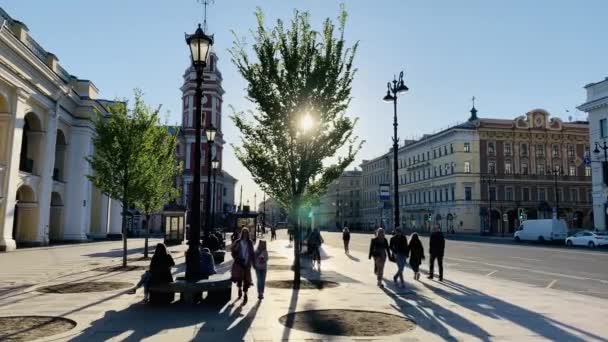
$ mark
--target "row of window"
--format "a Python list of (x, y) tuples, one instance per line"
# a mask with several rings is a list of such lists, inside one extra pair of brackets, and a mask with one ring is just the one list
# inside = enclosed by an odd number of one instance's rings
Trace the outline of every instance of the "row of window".
[[(399, 159), (399, 168), (402, 168), (417, 164), (418, 163), (426, 161), (431, 160), (431, 152), (430, 150), (425, 153), (420, 153), (412, 157), (408, 157), (408, 159)], [(454, 153), (454, 149), (453, 144), (450, 143), (448, 149), (448, 145), (444, 145), (444, 146), (432, 149), (432, 155), (433, 159), (434, 159), (450, 154)], [(465, 143), (465, 153), (466, 151), (466, 147), (468, 143)], [(469, 149), (470, 151), (470, 144)]]
[[(576, 155), (576, 149), (574, 144), (567, 144), (567, 157), (573, 159)], [(552, 144), (551, 147), (551, 153), (552, 157), (556, 158), (560, 157), (560, 144)], [(545, 144), (537, 144), (535, 152), (537, 157), (545, 157)], [(487, 147), (488, 155), (496, 155), (496, 142), (490, 141), (487, 143)], [(511, 142), (504, 142), (504, 152), (505, 156), (513, 156), (512, 146)], [(520, 156), (529, 156), (528, 143), (521, 143), (519, 152)], [(589, 146), (585, 146), (585, 153), (588, 154)]]
[[(552, 174), (550, 167), (543, 164), (537, 164), (536, 167), (536, 174), (539, 175)], [(508, 161), (504, 161), (504, 174), (513, 174), (513, 167), (511, 161), (507, 160)], [(520, 163), (520, 174), (525, 175), (529, 173), (528, 163), (525, 160)], [(488, 173), (493, 174), (497, 174), (496, 161), (488, 161)], [(572, 176), (577, 176), (577, 167), (572, 164), (568, 166), (568, 171), (567, 175)], [(562, 173), (561, 166), (555, 165), (553, 168), (554, 172), (561, 176)], [(585, 166), (585, 176), (590, 177), (592, 171), (590, 166)]]
[[(455, 163), (446, 163), (443, 165), (431, 167), (428, 167), (422, 170), (412, 171), (407, 174), (400, 175), (399, 180), (399, 184), (407, 184), (436, 177), (453, 174), (455, 171)], [(466, 162), (469, 166), (468, 168), (470, 173), (470, 163)]]
[[(401, 206), (420, 204), (446, 202), (455, 200), (455, 188), (451, 187), (447, 188), (424, 191), (417, 191), (404, 193), (400, 193), (400, 200)], [(530, 188), (525, 187), (520, 189), (520, 195), (517, 200), (528, 201), (548, 201), (548, 188), (538, 188), (534, 194), (536, 198), (532, 198)], [(503, 196), (497, 197), (497, 188), (493, 186), (488, 188), (488, 199), (493, 200), (502, 200), (511, 201), (515, 200), (513, 187), (505, 187), (504, 193), (499, 193)], [(579, 188), (570, 188), (568, 199), (564, 198), (563, 193), (563, 189), (557, 188), (557, 194), (560, 201), (579, 202)], [(464, 201), (472, 201), (472, 187), (464, 186)], [(592, 202), (592, 192), (590, 189), (583, 201)]]
[(455, 189), (453, 186), (448, 188), (448, 187), (431, 190), (423, 191), (415, 191), (403, 193), (400, 193), (400, 202), (401, 206), (429, 203), (435, 203), (453, 201), (455, 200)]
[[(525, 187), (520, 189), (520, 195), (516, 200), (529, 201), (547, 201), (549, 193), (553, 193), (554, 189), (541, 188), (537, 188), (536, 193), (531, 193), (537, 196), (531, 196), (530, 188)], [(515, 200), (513, 187), (505, 187), (504, 194), (500, 194), (503, 196), (497, 196), (497, 192), (496, 187), (493, 186), (488, 188), (488, 198), (491, 200), (504, 200), (511, 201)], [(579, 188), (569, 188), (569, 196), (567, 200), (563, 194), (563, 189), (557, 187), (557, 195), (560, 201), (579, 202)], [(592, 202), (592, 191), (588, 190), (586, 198), (583, 198), (583, 201)]]
[(380, 184), (385, 184), (390, 183), (389, 173), (387, 171), (386, 173), (367, 176), (363, 177), (363, 184), (366, 186)]

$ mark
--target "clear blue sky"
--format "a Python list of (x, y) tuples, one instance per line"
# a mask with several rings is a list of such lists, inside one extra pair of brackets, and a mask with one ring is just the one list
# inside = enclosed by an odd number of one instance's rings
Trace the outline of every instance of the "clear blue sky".
[[(454, 122), (466, 120), (471, 105), (470, 98), (475, 94), (480, 117), (512, 118), (539, 106), (564, 119), (571, 115), (580, 120), (586, 117), (573, 108), (584, 102), (584, 85), (608, 77), (608, 52), (606, 20), (608, 2), (602, 0), (576, 1), (491, 1), (477, 0), (413, 1), (393, 0), (389, 1), (344, 1), (350, 14), (346, 35), (349, 41), (360, 40), (360, 49), (355, 62), (359, 70), (353, 89), (353, 101), (348, 114), (360, 117), (356, 133), (367, 141), (355, 165), (363, 159), (375, 157), (391, 147), (392, 107), (382, 102), (386, 82), (402, 69), (406, 69), (406, 82), (411, 91), (399, 101), (399, 133), (404, 138), (438, 130)], [(180, 90), (183, 72), (189, 62), (188, 50), (184, 42), (184, 32), (192, 32), (202, 17), (202, 10), (195, 0), (127, 0), (81, 1), (3, 0), (1, 6), (13, 17), (26, 23), (35, 39), (45, 48), (58, 56), (62, 65), (71, 73), (94, 82), (105, 98), (128, 97), (136, 86), (143, 89), (151, 105), (161, 104), (171, 112), (170, 123), (176, 123), (181, 119)], [(293, 9), (309, 10), (317, 28), (324, 18), (337, 16), (340, 1), (323, 0), (299, 1), (276, 0), (216, 0), (209, 10), (209, 29), (216, 37), (215, 50), (219, 56), (226, 91), (224, 113), (230, 114), (229, 104), (240, 110), (252, 108), (244, 98), (245, 84), (230, 61), (226, 49), (232, 45), (232, 29), (240, 36), (250, 37), (249, 30), (255, 26), (254, 9), (259, 5), (266, 13), (269, 26), (278, 18), (291, 19)], [(228, 147), (225, 151), (225, 168), (237, 177), (244, 186), (244, 198), (253, 201), (253, 193), (257, 189)], [(228, 142), (237, 142), (239, 134), (229, 120), (224, 120), (224, 131)]]

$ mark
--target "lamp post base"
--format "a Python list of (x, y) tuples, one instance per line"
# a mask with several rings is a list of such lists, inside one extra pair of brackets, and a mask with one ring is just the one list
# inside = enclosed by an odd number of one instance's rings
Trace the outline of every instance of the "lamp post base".
[(187, 281), (197, 281), (199, 277), (200, 273), (200, 252), (198, 246), (190, 245), (185, 255), (186, 259), (186, 274), (185, 276)]

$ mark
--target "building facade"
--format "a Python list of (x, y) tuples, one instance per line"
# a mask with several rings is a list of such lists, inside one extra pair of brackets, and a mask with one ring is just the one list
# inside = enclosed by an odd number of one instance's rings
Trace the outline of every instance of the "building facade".
[(592, 169), (592, 182), (593, 212), (594, 228), (601, 230), (608, 230), (608, 151), (606, 151), (608, 134), (608, 77), (603, 80), (595, 83), (591, 83), (585, 86), (586, 92), (586, 102), (578, 107), (578, 109), (588, 113), (589, 129), (589, 145), (593, 150), (593, 155), (589, 158)]
[(315, 218), (315, 225), (327, 229), (341, 229), (346, 226), (354, 230), (358, 230), (362, 229), (361, 216), (361, 191), (362, 171), (356, 169), (343, 172), (341, 176), (329, 185), (327, 191), (319, 200), (319, 205), (314, 208)]
[[(392, 171), (392, 149), (386, 153), (380, 156), (370, 160), (363, 160), (361, 164), (361, 206), (360, 204), (361, 225), (362, 229), (370, 231), (380, 226), (385, 227), (393, 227), (393, 204)], [(390, 197), (386, 200), (380, 200), (380, 186), (389, 186), (390, 190)]]
[(7, 251), (22, 245), (43, 245), (55, 241), (79, 241), (94, 237), (104, 237), (110, 233), (120, 233), (121, 223), (121, 204), (111, 201), (89, 182), (86, 176), (92, 172), (85, 158), (93, 153), (92, 139), (94, 131), (90, 120), (96, 112), (107, 115), (106, 106), (109, 102), (98, 98), (98, 90), (91, 81), (80, 79), (70, 74), (60, 65), (57, 57), (43, 48), (32, 38), (26, 25), (12, 18), (0, 8), (0, 250)]
[(474, 107), (467, 122), (431, 135), (426, 135), (416, 141), (408, 141), (399, 150), (399, 188), (401, 220), (400, 225), (408, 229), (428, 231), (432, 227), (437, 225), (444, 231), (499, 235), (512, 234), (522, 220), (558, 217), (565, 220), (571, 228), (591, 227), (593, 214), (591, 206), (591, 168), (585, 161), (589, 158), (588, 123), (584, 121), (564, 122), (558, 118), (551, 118), (547, 110), (535, 109), (512, 120), (502, 119), (478, 118)]
[(519, 226), (521, 213), (525, 219), (538, 219), (558, 217), (567, 221), (569, 227), (574, 228), (588, 227), (592, 225), (591, 186), (591, 167), (584, 162), (589, 155), (589, 127), (587, 121), (565, 122), (556, 117), (550, 118), (550, 114), (542, 109), (534, 109), (512, 120), (496, 119), (480, 119), (477, 124), (479, 134), (481, 202), (480, 213), (482, 217), (482, 229), (491, 234), (511, 234)]
[[(217, 171), (215, 182), (211, 176), (212, 202), (212, 208), (216, 208), (215, 213), (219, 215), (224, 215), (229, 212), (234, 212), (235, 206), (235, 188), (237, 180), (229, 174), (223, 170), (223, 148), (225, 143), (222, 126), (222, 107), (224, 91), (222, 87), (222, 75), (218, 67), (218, 56), (212, 51), (209, 57), (209, 62), (203, 73), (203, 97), (201, 102), (202, 110), (202, 127), (207, 127), (211, 124), (218, 130), (211, 151), (206, 140), (206, 135), (202, 134), (200, 147), (201, 151), (201, 210), (204, 218), (205, 198), (208, 184), (207, 161), (207, 155), (211, 152), (211, 157), (219, 159), (219, 167)], [(182, 121), (180, 137), (179, 157), (183, 164), (184, 170), (182, 176), (178, 181), (179, 186), (182, 190), (179, 203), (189, 209), (192, 190), (192, 183), (194, 176), (194, 157), (195, 141), (194, 116), (196, 107), (194, 101), (196, 85), (196, 72), (191, 66), (186, 69), (184, 76), (184, 83), (181, 89), (182, 93)], [(212, 190), (215, 184), (215, 191)]]
[(453, 230), (461, 232), (476, 232), (480, 221), (477, 202), (473, 200), (479, 197), (479, 140), (476, 128), (476, 117), (472, 117), (469, 121), (434, 134), (428, 134), (415, 141), (407, 141), (398, 151), (398, 172), (400, 204), (400, 226), (406, 229), (427, 231), (433, 226), (437, 225), (444, 231)]

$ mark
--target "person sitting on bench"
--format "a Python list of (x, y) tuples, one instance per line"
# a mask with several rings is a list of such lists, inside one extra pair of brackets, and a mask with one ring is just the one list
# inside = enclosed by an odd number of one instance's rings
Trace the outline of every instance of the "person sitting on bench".
[(202, 248), (200, 256), (200, 279), (208, 279), (210, 275), (216, 274), (214, 259), (209, 248)]

